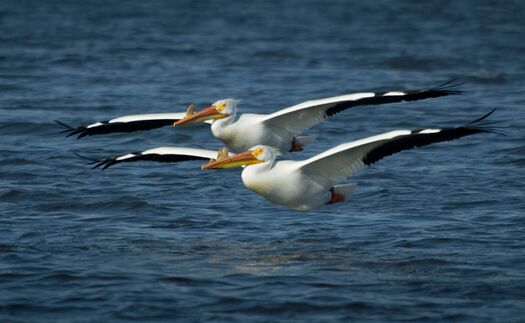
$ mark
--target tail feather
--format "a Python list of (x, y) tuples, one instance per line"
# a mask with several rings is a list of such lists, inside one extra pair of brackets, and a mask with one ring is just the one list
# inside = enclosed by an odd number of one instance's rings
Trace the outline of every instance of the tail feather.
[(346, 201), (351, 196), (353, 192), (356, 188), (358, 183), (354, 182), (353, 183), (349, 183), (337, 185), (334, 186), (334, 190), (336, 194), (344, 196), (344, 200)]
[(315, 141), (317, 137), (315, 136), (297, 136), (296, 138), (295, 136), (295, 141), (299, 144), (304, 147), (305, 146), (310, 144)]

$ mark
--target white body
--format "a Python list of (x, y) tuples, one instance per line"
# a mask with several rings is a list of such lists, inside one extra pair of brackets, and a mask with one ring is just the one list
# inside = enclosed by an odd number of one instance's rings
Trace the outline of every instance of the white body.
[(242, 181), (247, 188), (264, 197), (271, 202), (301, 211), (305, 211), (313, 209), (325, 204), (330, 200), (331, 194), (329, 190), (333, 186), (332, 182), (325, 178), (313, 175), (306, 174), (299, 169), (300, 162), (292, 161), (280, 161), (273, 164), (270, 162), (247, 166), (242, 173)]

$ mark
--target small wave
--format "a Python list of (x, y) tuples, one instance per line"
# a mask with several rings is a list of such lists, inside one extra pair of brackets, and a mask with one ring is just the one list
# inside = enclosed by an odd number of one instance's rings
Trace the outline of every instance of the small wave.
[(50, 62), (50, 64), (54, 64), (62, 66), (64, 65), (79, 66), (86, 64), (92, 63), (96, 63), (101, 61), (101, 58), (96, 56), (90, 55), (70, 55), (68, 54), (63, 57), (59, 58), (56, 59)]
[(452, 244), (457, 243), (463, 240), (446, 237), (429, 237), (431, 238), (426, 238), (411, 240), (406, 240), (404, 239), (396, 241), (392, 244), (395, 247), (409, 248), (420, 247), (433, 247), (435, 248), (441, 245), (446, 244)]
[[(50, 202), (42, 203), (38, 205), (39, 210), (48, 212), (59, 211), (66, 209), (83, 210), (83, 211), (90, 210), (132, 210), (137, 211), (141, 209), (144, 209), (152, 205), (146, 201), (142, 200), (122, 198), (118, 198), (110, 201), (101, 201), (89, 203), (81, 202), (77, 201), (65, 202)], [(92, 221), (92, 218), (86, 218), (85, 221)]]
[[(338, 304), (316, 304), (312, 302), (298, 301), (296, 302), (285, 302), (265, 305), (259, 304), (241, 307), (230, 310), (226, 310), (223, 312), (229, 312), (264, 315), (280, 315), (284, 313), (311, 313), (330, 312), (344, 310), (365, 310), (373, 307), (373, 304), (362, 301), (357, 301)], [(216, 304), (221, 304), (220, 301)]]
[(0, 253), (3, 252), (10, 252), (15, 250), (13, 246), (6, 244), (1, 244), (0, 242)]
[(0, 86), (0, 92), (10, 92), (27, 91), (28, 89), (28, 88), (24, 86), (16, 84), (3, 84), (1, 85)]
[(308, 286), (316, 288), (325, 289), (347, 288), (350, 286), (346, 285), (339, 284), (321, 283), (309, 283)]
[(215, 280), (199, 279), (192, 278), (180, 276), (173, 276), (161, 278), (161, 281), (168, 283), (172, 283), (181, 286), (193, 286), (191, 287), (199, 286), (203, 287), (216, 286), (232, 286), (231, 284), (224, 282)]
[(453, 201), (445, 203), (442, 208), (445, 210), (458, 210), (468, 208), (486, 206), (490, 206), (494, 205), (498, 203), (498, 200), (492, 199), (494, 200), (472, 200), (468, 201), (464, 200), (460, 201)]
[(468, 75), (461, 78), (468, 83), (485, 84), (501, 85), (507, 83), (507, 79), (505, 75), (506, 74), (501, 73), (481, 72), (477, 74)]
[(22, 197), (25, 193), (23, 191), (15, 189), (11, 189), (1, 194), (0, 195), (0, 201), (3, 201), (8, 202), (16, 200)]
[(433, 70), (442, 65), (433, 60), (429, 59), (418, 58), (411, 56), (399, 56), (401, 57), (396, 57), (388, 59), (384, 62), (385, 66), (391, 69), (405, 70), (428, 71)]
[(82, 279), (82, 277), (72, 274), (74, 273), (68, 272), (55, 272), (50, 274), (39, 278), (39, 280), (46, 282), (46, 283), (50, 281), (66, 282), (78, 280)]
[(39, 164), (34, 160), (27, 159), (21, 158), (9, 158), (1, 160), (0, 161), (0, 166), (4, 166), (5, 165), (10, 166), (29, 165), (34, 165)]
[(0, 134), (4, 135), (21, 134), (25, 136), (32, 134), (41, 133), (45, 130), (45, 131), (49, 131), (49, 124), (44, 124), (29, 122), (24, 122), (15, 121), (11, 122), (4, 122), (0, 123)]
[(32, 274), (16, 272), (7, 272), (5, 273), (0, 273), (0, 281), (2, 281), (17, 280), (17, 281), (21, 279), (28, 278), (33, 276)]

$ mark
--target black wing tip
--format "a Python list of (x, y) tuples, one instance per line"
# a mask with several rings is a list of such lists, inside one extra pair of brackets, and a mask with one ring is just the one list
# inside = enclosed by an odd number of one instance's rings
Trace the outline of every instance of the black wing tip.
[(468, 83), (464, 82), (458, 82), (459, 78), (453, 78), (449, 80), (434, 87), (419, 92), (424, 92), (428, 93), (433, 94), (436, 96), (459, 95), (460, 95), (466, 94), (470, 92), (463, 90), (456, 89)]
[(501, 135), (506, 136), (506, 134), (500, 127), (496, 127), (497, 122), (482, 122), (484, 121), (498, 109), (496, 108), (495, 108), (490, 111), (484, 115), (475, 120), (464, 125), (462, 128), (465, 128), (473, 130), (480, 132), (492, 133)]
[(103, 159), (95, 161), (94, 165), (91, 169), (94, 169), (102, 167), (101, 170), (104, 170), (113, 165), (117, 163), (116, 159), (114, 158), (106, 158), (108, 159)]
[(92, 158), (82, 155), (78, 153), (74, 152), (73, 154), (79, 158), (85, 160), (89, 160), (87, 161), (94, 162), (98, 160), (93, 158)]
[(103, 166), (101, 170), (104, 170), (108, 168), (117, 163), (118, 162), (114, 159), (107, 159), (109, 160), (105, 160), (103, 164), (100, 165), (104, 165)]
[(497, 109), (498, 108), (495, 108), (493, 109), (484, 115), (473, 121), (464, 125), (466, 127), (478, 124), (482, 121), (484, 120), (494, 113)]
[(424, 91), (425, 92), (433, 92), (437, 94), (446, 95), (460, 95), (468, 93), (468, 92), (463, 90), (459, 90), (458, 87), (460, 87), (468, 83), (464, 82), (458, 82), (459, 78), (453, 78), (449, 80), (429, 89)]
[(77, 153), (72, 153), (76, 156), (81, 159), (86, 160), (88, 161), (86, 165), (92, 166), (91, 169), (95, 169), (100, 167), (103, 166), (101, 170), (104, 170), (109, 167), (117, 163), (116, 158), (110, 158), (98, 159), (85, 156)]
[(423, 91), (434, 95), (435, 96), (439, 96), (458, 95), (463, 95), (469, 93), (466, 91), (461, 90), (443, 89), (432, 89)]
[(58, 120), (54, 120), (57, 124), (65, 128), (62, 132), (62, 133), (66, 134), (66, 137), (70, 137), (73, 136), (78, 135), (77, 139), (90, 135), (89, 131), (87, 131), (87, 127), (85, 126), (76, 127), (76, 128)]
[(458, 81), (461, 79), (457, 78), (453, 78), (441, 84), (440, 84), (437, 86), (433, 87), (433, 89), (446, 89), (455, 88), (467, 84), (466, 82)]
[[(429, 88), (423, 89), (408, 90), (402, 91), (401, 99), (404, 101), (416, 101), (431, 98), (453, 95), (461, 95), (469, 93), (468, 92), (457, 88), (467, 83), (463, 82), (458, 83), (456, 79), (452, 79), (437, 86)], [(375, 92), (376, 96), (383, 97), (391, 91), (387, 91), (385, 92)]]
[(87, 131), (85, 130), (88, 128), (84, 128), (74, 134), (78, 134), (77, 138), (76, 138), (77, 140), (87, 136), (88, 136), (92, 135)]
[(65, 123), (58, 120), (54, 120), (54, 122), (61, 126), (65, 128), (64, 132), (66, 131), (73, 130), (75, 129), (71, 126)]

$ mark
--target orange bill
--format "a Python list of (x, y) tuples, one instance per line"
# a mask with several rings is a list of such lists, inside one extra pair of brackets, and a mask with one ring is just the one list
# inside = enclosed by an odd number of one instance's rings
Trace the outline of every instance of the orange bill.
[(260, 163), (264, 161), (258, 160), (253, 151), (247, 151), (230, 157), (218, 160), (212, 160), (200, 168), (204, 169), (210, 169), (229, 168)]
[(206, 121), (207, 120), (224, 118), (228, 116), (219, 112), (215, 106), (210, 106), (198, 112), (191, 114), (189, 114), (185, 117), (173, 123), (173, 126), (177, 126), (193, 124)]

